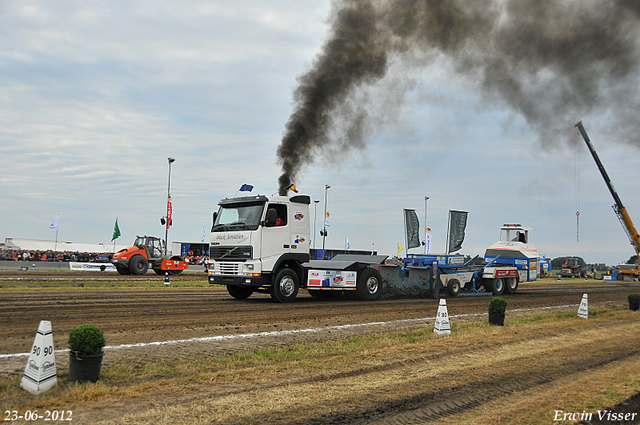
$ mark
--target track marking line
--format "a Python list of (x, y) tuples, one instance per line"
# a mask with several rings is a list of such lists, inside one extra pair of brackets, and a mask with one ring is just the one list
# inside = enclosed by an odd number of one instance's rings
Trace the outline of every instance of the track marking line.
[[(330, 330), (340, 330), (363, 327), (385, 325), (389, 325), (413, 322), (428, 321), (435, 321), (436, 317), (426, 317), (428, 318), (406, 319), (382, 322), (373, 322), (357, 324), (340, 325), (325, 327), (295, 330), (264, 332), (234, 335), (226, 335), (175, 340), (150, 342), (148, 343), (124, 344), (115, 346), (105, 346), (103, 350), (116, 350), (145, 347), (156, 346), (173, 345), (185, 343), (220, 341), (239, 339), (248, 339), (260, 337), (291, 335), (309, 333), (318, 333)], [(544, 307), (540, 307), (529, 309), (516, 309), (507, 311), (516, 312), (565, 308), (578, 306), (578, 304), (567, 304), (567, 305)], [(30, 353), (17, 353), (15, 354), (0, 354), (0, 359), (6, 359), (24, 357), (28, 357)], [(475, 317), (488, 315), (488, 313), (476, 313), (472, 314), (462, 314), (449, 316), (453, 318)], [(68, 349), (62, 350), (55, 350), (55, 354), (62, 353), (69, 353)]]

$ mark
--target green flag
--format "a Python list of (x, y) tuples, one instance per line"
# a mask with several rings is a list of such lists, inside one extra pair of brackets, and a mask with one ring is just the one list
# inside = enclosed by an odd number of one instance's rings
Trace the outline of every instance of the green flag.
[(121, 234), (118, 224), (118, 219), (116, 218), (113, 235), (111, 241), (113, 241), (122, 235)]

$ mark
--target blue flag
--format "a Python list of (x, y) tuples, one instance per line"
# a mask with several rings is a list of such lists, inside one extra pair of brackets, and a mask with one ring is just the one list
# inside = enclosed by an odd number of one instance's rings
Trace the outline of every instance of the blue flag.
[(247, 184), (243, 184), (239, 190), (240, 191), (246, 191), (251, 192), (253, 190), (254, 186)]

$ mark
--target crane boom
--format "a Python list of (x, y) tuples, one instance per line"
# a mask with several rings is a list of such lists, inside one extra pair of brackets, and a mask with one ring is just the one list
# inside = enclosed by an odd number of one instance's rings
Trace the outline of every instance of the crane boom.
[(626, 209), (623, 205), (615, 189), (590, 140), (582, 124), (581, 120), (574, 125), (577, 127), (585, 141), (588, 148), (597, 165), (600, 172), (615, 202), (613, 208), (621, 223), (629, 239), (631, 244), (634, 248), (638, 257), (640, 257), (640, 237)]

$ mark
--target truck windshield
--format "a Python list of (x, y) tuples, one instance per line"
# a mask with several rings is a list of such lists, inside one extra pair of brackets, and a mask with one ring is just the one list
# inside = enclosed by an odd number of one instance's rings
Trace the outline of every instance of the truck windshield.
[(225, 205), (221, 206), (212, 230), (214, 232), (234, 230), (255, 230), (258, 228), (264, 207), (264, 203), (254, 203), (252, 204), (247, 204)]

